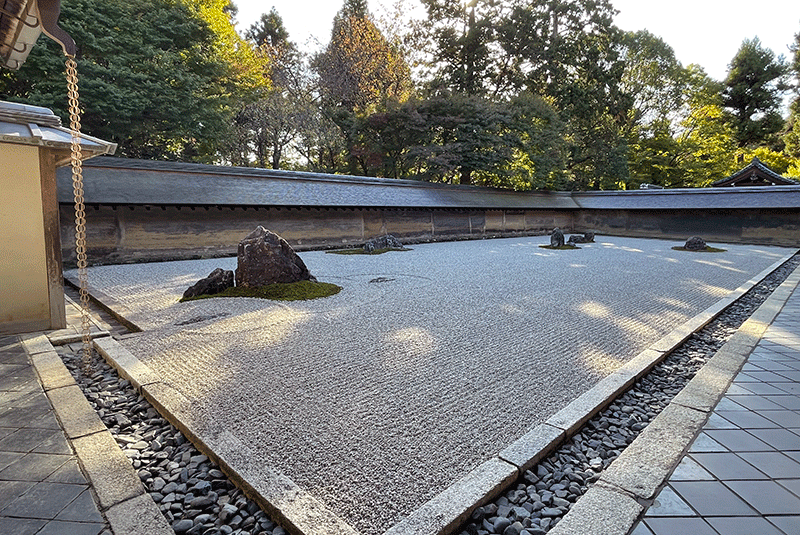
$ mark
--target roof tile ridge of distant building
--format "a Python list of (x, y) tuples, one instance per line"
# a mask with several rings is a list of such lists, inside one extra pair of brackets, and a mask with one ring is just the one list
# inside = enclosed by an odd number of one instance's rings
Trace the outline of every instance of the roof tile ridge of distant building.
[[(334, 182), (380, 186), (423, 188), (446, 190), (479, 191), (511, 195), (529, 194), (542, 195), (570, 196), (571, 192), (542, 190), (518, 191), (480, 186), (426, 182), (410, 179), (400, 179), (338, 174), (317, 173), (305, 171), (217, 165), (191, 162), (181, 162), (115, 157), (103, 157), (92, 160), (86, 165), (92, 167), (111, 167), (121, 169), (164, 171), (187, 174), (192, 173), (208, 175), (240, 176), (250, 178), (274, 178), (311, 181), (326, 183)], [(174, 169), (163, 169), (170, 165)]]
[(752, 193), (795, 191), (800, 187), (800, 181), (796, 185), (772, 186), (739, 186), (735, 188), (689, 187), (640, 190), (636, 189), (632, 190), (612, 190), (590, 191), (576, 191), (571, 193), (577, 195), (609, 196), (614, 195), (650, 196), (665, 195), (696, 194), (718, 194), (723, 195), (737, 193)]
[[(783, 186), (800, 185), (800, 182), (792, 178), (781, 175), (771, 169), (756, 156), (754, 156), (750, 163), (743, 168), (729, 176), (718, 180), (711, 184), (712, 187), (735, 183), (738, 179), (745, 177), (755, 169), (759, 170), (772, 179), (779, 182), (784, 182)], [(748, 186), (736, 186), (740, 188)], [(787, 182), (791, 184), (784, 184)]]
[(764, 164), (758, 157), (754, 156), (753, 159), (748, 167), (754, 166), (765, 172), (768, 175), (774, 178), (781, 180), (787, 180), (787, 177), (784, 177), (771, 169)]

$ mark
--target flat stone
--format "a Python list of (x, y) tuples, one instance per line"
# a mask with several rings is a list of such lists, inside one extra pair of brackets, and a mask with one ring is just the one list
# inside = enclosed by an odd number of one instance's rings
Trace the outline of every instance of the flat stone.
[(735, 372), (720, 369), (709, 362), (699, 370), (693, 379), (673, 398), (672, 403), (707, 413), (712, 411), (728, 387), (734, 376)]
[(146, 493), (138, 476), (128, 460), (119, 448), (110, 433), (106, 431), (75, 439), (72, 443), (80, 462), (87, 474), (95, 490), (102, 509), (107, 509), (117, 504)]
[(138, 390), (145, 385), (160, 381), (160, 378), (155, 373), (115, 340), (111, 338), (94, 339), (94, 347), (103, 358), (117, 370), (122, 377), (130, 381), (133, 386)]
[(627, 374), (614, 373), (602, 380), (593, 387), (550, 418), (544, 423), (563, 430), (570, 435), (574, 433), (598, 412), (607, 405), (620, 393), (632, 384), (634, 379)]
[(690, 323), (685, 323), (676, 328), (666, 335), (650, 346), (650, 349), (664, 353), (668, 353), (688, 339), (695, 332), (696, 328)]
[(498, 458), (493, 458), (479, 466), (418, 509), (408, 517), (386, 531), (386, 535), (421, 535), (451, 531), (468, 519), (473, 509), (482, 503), (498, 495), (517, 475), (517, 467)]
[(563, 430), (548, 424), (542, 424), (537, 426), (507, 447), (498, 454), (499, 458), (516, 466), (523, 472), (535, 465), (555, 448), (558, 444), (564, 440), (565, 434)]
[(129, 535), (174, 535), (174, 531), (148, 494), (143, 494), (115, 505), (105, 511), (105, 515), (111, 526), (114, 533)]
[(621, 493), (598, 486), (594, 486), (583, 496), (548, 534), (553, 535), (583, 535), (590, 534), (617, 535), (627, 535), (643, 508), (634, 499)]
[(273, 468), (263, 464), (252, 451), (250, 447), (227, 430), (208, 436), (202, 437), (209, 450), (213, 451), (219, 460), (219, 465), (227, 467), (226, 472), (233, 483), (249, 487), (256, 496), (256, 501), (268, 505), (268, 509), (273, 509), (279, 513), (277, 520), (283, 519), (302, 533), (312, 533), (320, 535), (358, 535), (357, 531), (340, 518), (321, 502), (295, 484), (292, 480)]
[(651, 499), (681, 459), (685, 450), (698, 432), (707, 417), (705, 413), (672, 403), (659, 414), (603, 473), (600, 481), (620, 488), (642, 499)]
[(615, 373), (626, 374), (637, 379), (643, 376), (662, 360), (665, 356), (664, 352), (651, 349), (647, 349), (630, 360), (617, 369)]
[(30, 355), (34, 355), (40, 353), (44, 353), (54, 351), (53, 347), (46, 335), (39, 333), (33, 333), (31, 334), (24, 334), (20, 336), (21, 341), (26, 351)]
[(106, 431), (106, 427), (86, 399), (78, 386), (74, 383), (70, 386), (58, 388), (48, 391), (47, 395), (51, 402), (65, 433), (70, 439), (74, 439), (95, 433)]
[(46, 391), (67, 386), (74, 385), (75, 381), (55, 351), (48, 351), (31, 355), (31, 361), (40, 379), (43, 389)]

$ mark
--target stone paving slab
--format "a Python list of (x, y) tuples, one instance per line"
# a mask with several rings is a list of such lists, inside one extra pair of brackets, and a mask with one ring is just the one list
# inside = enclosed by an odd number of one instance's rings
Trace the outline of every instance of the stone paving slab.
[[(108, 535), (107, 524), (94, 501), (86, 479), (78, 468), (75, 455), (58, 424), (51, 425), (53, 409), (39, 383), (29, 360), (39, 360), (52, 370), (52, 346), (48, 348), (44, 342), (47, 338), (27, 335), (36, 354), (28, 355), (17, 337), (0, 337), (0, 414), (19, 418), (3, 418), (0, 424), (0, 533), (42, 533)], [(7, 379), (23, 377), (34, 379), (21, 382)], [(43, 411), (51, 417), (47, 419), (35, 417)]]
[[(31, 372), (38, 376), (37, 385), (43, 402), (57, 417), (54, 431), (48, 427), (49, 439), (41, 441), (28, 457), (38, 456), (33, 459), (33, 466), (25, 469), (24, 474), (14, 475), (10, 467), (5, 477), (30, 478), (34, 475), (50, 473), (47, 479), (24, 491), (21, 497), (0, 513), (0, 523), (5, 519), (1, 516), (22, 517), (34, 515), (38, 518), (46, 517), (45, 521), (32, 527), (46, 533), (62, 534), (77, 533), (95, 535), (105, 530), (108, 523), (115, 534), (132, 534), (165, 535), (174, 533), (143, 486), (132, 466), (86, 399), (50, 343), (64, 339), (63, 332), (53, 331), (19, 336), (30, 359)], [(80, 321), (74, 302), (67, 300), (68, 318)], [(61, 502), (73, 495), (77, 496), (62, 507)], [(30, 418), (30, 410), (18, 412)]]
[[(180, 304), (176, 302), (183, 290), (216, 267), (233, 267), (231, 259), (132, 266), (108, 266), (91, 269), (90, 281), (134, 313), (145, 332), (123, 338), (122, 343), (171, 388), (192, 402), (193, 418), (217, 423), (250, 447), (265, 466), (279, 467), (290, 479), (363, 534), (382, 533), (550, 417), (685, 322), (710, 307), (787, 254), (786, 249), (727, 245), (728, 253), (698, 256), (669, 249), (675, 243), (614, 237), (566, 253), (539, 249), (542, 239), (517, 239), (418, 245), (410, 252), (368, 257), (306, 252), (300, 255), (318, 279), (339, 284), (345, 289), (338, 295), (324, 300), (282, 304), (251, 300), (216, 299)], [(388, 283), (370, 283), (378, 277), (394, 279)]]
[[(775, 391), (787, 399), (795, 397), (785, 386), (792, 382), (757, 381), (743, 370), (795, 369), (774, 364), (800, 362), (800, 354), (793, 356), (771, 351), (771, 341), (785, 350), (795, 339), (800, 347), (800, 294), (796, 289), (800, 280), (800, 267), (786, 279), (659, 415), (603, 474), (598, 485), (652, 504), (645, 512), (644, 520), (631, 530), (638, 518), (621, 516), (600, 531), (586, 528), (598, 514), (597, 509), (582, 498), (550, 533), (556, 535), (611, 533), (638, 535), (664, 535), (678, 533), (725, 535), (732, 533), (759, 533), (781, 535), (796, 533), (800, 524), (782, 532), (777, 529), (786, 526), (785, 517), (769, 518), (770, 514), (791, 515), (800, 512), (800, 485), (791, 486), (800, 480), (800, 454), (794, 459), (790, 453), (800, 449), (800, 420), (796, 429), (785, 429), (776, 423), (788, 411), (762, 394)], [(752, 414), (774, 418), (773, 426), (745, 423)], [(602, 509), (607, 513), (615, 510), (610, 503)]]

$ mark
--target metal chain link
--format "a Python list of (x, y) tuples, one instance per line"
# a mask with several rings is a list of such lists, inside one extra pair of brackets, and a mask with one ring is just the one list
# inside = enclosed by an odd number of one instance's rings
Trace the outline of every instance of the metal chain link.
[(84, 368), (90, 367), (92, 350), (92, 343), (90, 335), (90, 325), (86, 241), (86, 215), (84, 203), (82, 168), (82, 154), (80, 140), (81, 119), (79, 102), (77, 64), (74, 57), (67, 55), (66, 66), (66, 72), (70, 118), (71, 140), (71, 161), (75, 211), (75, 238), (80, 297), (82, 348), (82, 361)]

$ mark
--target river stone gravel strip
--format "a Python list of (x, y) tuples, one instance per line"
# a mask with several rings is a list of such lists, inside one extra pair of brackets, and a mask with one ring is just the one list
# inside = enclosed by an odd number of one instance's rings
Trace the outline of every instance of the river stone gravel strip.
[[(500, 498), (475, 510), (471, 521), (463, 527), (462, 535), (538, 535), (546, 533), (599, 478), (602, 472), (668, 403), (750, 315), (800, 262), (800, 256), (795, 256), (726, 310), (716, 319), (677, 349), (550, 456), (527, 472)], [(61, 346), (56, 349), (83, 391), (130, 461), (153, 498), (177, 534), (202, 535), (285, 535), (285, 531), (242, 494), (206, 456), (201, 454), (112, 368), (95, 353), (88, 372), (83, 366), (79, 346)]]
[(471, 521), (462, 526), (461, 535), (543, 535), (556, 525), (578, 499), (600, 478), (602, 473), (638, 435), (671, 401), (706, 363), (800, 263), (800, 255), (795, 255), (675, 350), (605, 409), (593, 418), (546, 459), (525, 472), (511, 488), (494, 501), (476, 509), (472, 514)]
[[(235, 259), (92, 268), (91, 281), (138, 315), (137, 323), (147, 330), (120, 340), (127, 349), (192, 403), (198, 418), (224, 426), (239, 439), (253, 447), (266, 466), (274, 466), (365, 535), (381, 533), (556, 412), (648, 346), (786, 254), (785, 249), (727, 244), (727, 253), (706, 255), (672, 251), (668, 241), (601, 237), (577, 251), (546, 251), (538, 247), (547, 238), (525, 238), (416, 245), (411, 252), (352, 257), (310, 251), (300, 255), (318, 279), (344, 286), (339, 295), (309, 302), (278, 304), (249, 299), (176, 303), (185, 288), (217, 267), (229, 267)], [(395, 280), (381, 284), (369, 284), (378, 277)]]
[(153, 499), (177, 535), (285, 535), (284, 529), (271, 520), (253, 501), (246, 498), (208, 458), (200, 453), (175, 427), (170, 424), (142, 397), (136, 392), (128, 381), (119, 377), (116, 371), (95, 353), (88, 371), (83, 366), (79, 345), (57, 347), (57, 351), (87, 398), (126, 455)]

